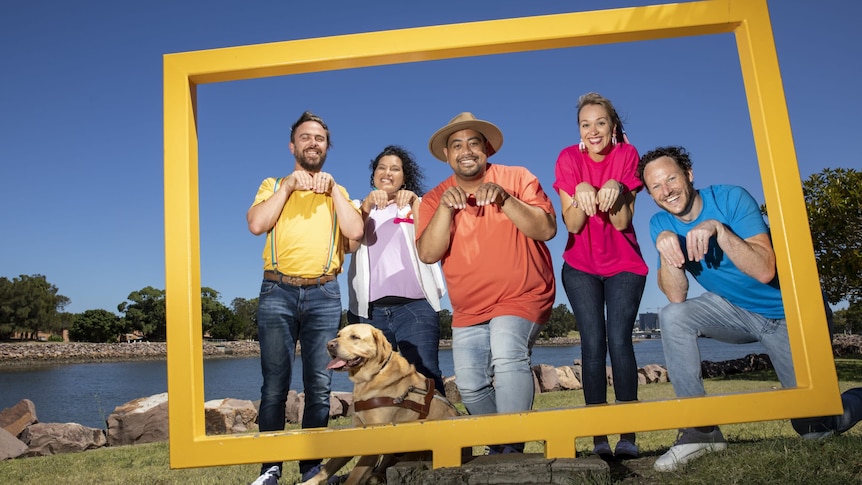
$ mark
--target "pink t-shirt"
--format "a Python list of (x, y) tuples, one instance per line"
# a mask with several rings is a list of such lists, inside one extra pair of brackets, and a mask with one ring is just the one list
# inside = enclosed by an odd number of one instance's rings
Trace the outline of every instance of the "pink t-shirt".
[[(609, 277), (624, 271), (640, 275), (647, 275), (648, 268), (641, 254), (632, 224), (622, 232), (615, 229), (606, 212), (598, 212), (595, 216), (589, 217), (581, 231), (577, 234), (569, 233), (567, 244), (562, 258), (572, 267), (578, 270), (603, 277)], [(630, 144), (620, 143), (615, 145), (602, 162), (595, 162), (585, 153), (580, 152), (578, 145), (573, 145), (562, 150), (556, 163), (555, 173), (556, 177), (553, 187), (557, 192), (561, 190), (570, 195), (574, 194), (576, 186), (585, 181), (598, 189), (611, 178), (624, 184), (629, 191), (635, 193), (642, 188), (642, 183), (636, 175), (636, 170), (639, 159), (636, 149)]]

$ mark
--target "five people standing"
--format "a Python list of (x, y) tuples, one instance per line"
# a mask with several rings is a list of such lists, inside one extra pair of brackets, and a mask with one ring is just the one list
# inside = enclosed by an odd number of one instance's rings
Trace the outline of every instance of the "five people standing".
[[(452, 309), (452, 354), (458, 391), (470, 415), (530, 411), (534, 399), (531, 350), (542, 324), (548, 320), (556, 296), (552, 259), (545, 242), (557, 235), (556, 213), (537, 178), (524, 167), (491, 164), (488, 159), (500, 150), (504, 137), (499, 127), (464, 111), (432, 135), (428, 144), (431, 155), (449, 165), (453, 174), (422, 197), (422, 171), (407, 149), (390, 144), (371, 161), (371, 193), (352, 204), (346, 190), (322, 169), (332, 139), (323, 119), (307, 111), (291, 127), (289, 147), (296, 161), (289, 176), (264, 179), (246, 218), (250, 232), (267, 236), (263, 251), (264, 271), (259, 300), (258, 323), (263, 380), (259, 418), (261, 432), (284, 429), (285, 406), (297, 341), (301, 343), (305, 399), (302, 428), (327, 427), (331, 376), (326, 343), (336, 335), (342, 313), (338, 276), (350, 251), (348, 322), (367, 322), (382, 330), (393, 345), (444, 393), (438, 356), (440, 302), (447, 290)], [(622, 122), (611, 101), (595, 92), (579, 98), (577, 115), (581, 143), (563, 149), (556, 162), (555, 183), (568, 236), (560, 275), (581, 335), (584, 396), (587, 405), (607, 404), (606, 357), (609, 353), (616, 402), (638, 401), (638, 376), (631, 335), (648, 273), (632, 224), (636, 193), (644, 187), (663, 211), (653, 217), (649, 228), (659, 256), (658, 284), (671, 303), (659, 313), (667, 365), (677, 396), (703, 396), (696, 337), (705, 336), (733, 342), (762, 341), (784, 386), (796, 385), (771, 241), (756, 203), (742, 187), (714, 186), (695, 191), (688, 153), (677, 147), (658, 148), (640, 158), (624, 134)], [(717, 427), (682, 430), (676, 444), (655, 463), (656, 470), (673, 470), (703, 453), (727, 446)], [(846, 431), (862, 418), (862, 389), (844, 394), (845, 415), (793, 421), (795, 429), (808, 438)], [(603, 457), (635, 458), (639, 452), (634, 433), (623, 433), (612, 452), (607, 436), (594, 436), (594, 453)], [(265, 463), (254, 485), (273, 485), (281, 475), (281, 463)], [(700, 297), (687, 298), (688, 270), (708, 292)], [(523, 452), (524, 443), (491, 445), (489, 453)], [(317, 472), (319, 459), (298, 463), (303, 480)]]

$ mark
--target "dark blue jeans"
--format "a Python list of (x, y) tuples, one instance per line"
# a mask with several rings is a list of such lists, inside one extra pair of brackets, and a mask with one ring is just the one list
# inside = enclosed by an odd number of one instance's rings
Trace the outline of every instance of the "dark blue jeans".
[(367, 323), (382, 331), (394, 349), (399, 351), (422, 375), (435, 380), (435, 388), (445, 395), (445, 391), (438, 357), (440, 333), (439, 316), (427, 301), (423, 299), (395, 305), (384, 305), (369, 304), (369, 319), (348, 312), (348, 323)]
[[(272, 431), (283, 430), (285, 426), (285, 404), (290, 385), (292, 368), (297, 340), (300, 341), (305, 399), (302, 428), (313, 428), (326, 427), (329, 419), (332, 370), (326, 370), (330, 359), (326, 346), (327, 342), (335, 337), (338, 330), (341, 314), (340, 288), (337, 280), (318, 285), (300, 287), (264, 280), (260, 290), (257, 318), (263, 380), (258, 420), (260, 431)], [(304, 473), (317, 464), (321, 460), (304, 460), (299, 463), (300, 472)], [(281, 466), (281, 463), (265, 463), (262, 471), (274, 465)]]
[(636, 401), (638, 388), (637, 369), (631, 335), (646, 281), (646, 276), (623, 272), (610, 277), (602, 277), (582, 272), (564, 263), (562, 270), (563, 284), (580, 332), (585, 404), (602, 404), (607, 402), (606, 355), (610, 353), (615, 396), (617, 402)]

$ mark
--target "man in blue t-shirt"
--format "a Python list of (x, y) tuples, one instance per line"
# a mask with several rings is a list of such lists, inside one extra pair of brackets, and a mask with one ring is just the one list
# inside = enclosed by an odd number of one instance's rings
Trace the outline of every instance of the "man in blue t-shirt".
[[(663, 347), (669, 376), (678, 397), (705, 396), (697, 338), (705, 337), (736, 344), (759, 342), (764, 346), (783, 387), (795, 387), (796, 383), (782, 299), (776, 271), (775, 255), (768, 230), (755, 200), (744, 188), (730, 185), (715, 185), (699, 190), (694, 189), (692, 166), (688, 152), (683, 147), (660, 147), (643, 155), (638, 166), (638, 174), (651, 197), (663, 211), (654, 215), (650, 222), (650, 233), (659, 255), (657, 277), (659, 287), (671, 302), (659, 312)], [(728, 445), (717, 426), (681, 429), (675, 444), (655, 462), (655, 470), (672, 471), (707, 452), (723, 450)], [(806, 438), (818, 438), (846, 431), (862, 419), (862, 387), (846, 391), (842, 396), (844, 415), (791, 420), (794, 429)], [(688, 298), (689, 281), (686, 271), (707, 291), (699, 297)], [(827, 307), (827, 317), (831, 322), (831, 310)]]

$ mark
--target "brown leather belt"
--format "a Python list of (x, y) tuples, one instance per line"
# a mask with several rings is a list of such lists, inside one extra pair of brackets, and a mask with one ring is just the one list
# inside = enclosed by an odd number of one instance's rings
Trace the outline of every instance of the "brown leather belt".
[(305, 278), (285, 275), (271, 270), (265, 270), (263, 278), (266, 280), (275, 281), (284, 284), (288, 284), (294, 286), (305, 286), (320, 285), (335, 280), (336, 276), (331, 274), (323, 275), (316, 278)]

